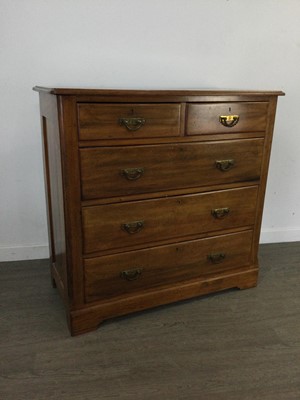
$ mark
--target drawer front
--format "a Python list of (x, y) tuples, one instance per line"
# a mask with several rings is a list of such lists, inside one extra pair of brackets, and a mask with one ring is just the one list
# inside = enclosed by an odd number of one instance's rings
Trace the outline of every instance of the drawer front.
[(82, 183), (82, 199), (104, 198), (125, 195), (155, 192), (173, 189), (228, 183), (257, 180), (260, 176), (261, 163), (263, 150), (263, 139), (246, 139), (242, 140), (233, 140), (203, 143), (193, 143), (166, 145), (112, 147), (80, 149), (80, 159)]
[(239, 233), (185, 242), (166, 246), (154, 247), (148, 249), (89, 259), (84, 260), (85, 282), (85, 298), (87, 302), (118, 296), (159, 286), (195, 279), (204, 275), (219, 273), (223, 271), (249, 265), (251, 261), (250, 256), (252, 237), (252, 230)]
[(160, 137), (179, 136), (180, 132), (180, 116), (181, 104), (99, 104), (95, 103), (89, 104), (82, 103), (78, 105), (79, 131), (79, 140), (86, 140), (113, 139), (124, 139), (154, 137)]
[(128, 246), (144, 245), (166, 239), (179, 238), (189, 235), (222, 230), (236, 227), (249, 226), (254, 224), (256, 202), (257, 198), (257, 185), (253, 187), (225, 190), (192, 195), (176, 196), (151, 200), (128, 202), (115, 204), (84, 207), (82, 211), (84, 247), (84, 253), (113, 249), (121, 249)]
[(265, 131), (267, 122), (268, 102), (250, 102), (236, 103), (231, 103), (197, 104), (188, 104), (188, 112), (186, 132), (187, 135), (194, 135), (218, 133), (251, 132), (256, 132)]

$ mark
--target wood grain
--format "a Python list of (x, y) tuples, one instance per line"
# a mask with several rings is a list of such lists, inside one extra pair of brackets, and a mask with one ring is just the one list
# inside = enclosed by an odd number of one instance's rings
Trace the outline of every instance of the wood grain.
[[(180, 132), (181, 104), (111, 104), (87, 103), (89, 104), (79, 103), (78, 107), (79, 129), (79, 140), (86, 140), (109, 139), (125, 139), (150, 137), (179, 136)], [(131, 131), (119, 122), (120, 118), (131, 118), (134, 117), (142, 117), (145, 121), (144, 125), (135, 131)]]
[[(64, 298), (67, 317), (71, 334), (79, 334), (96, 328), (102, 320), (136, 311), (233, 287), (248, 288), (256, 285), (258, 270), (257, 251), (275, 115), (277, 96), (284, 94), (278, 91), (196, 91), (97, 90), (35, 87), (40, 94), (44, 149), (45, 171), (52, 261), (51, 266), (52, 280)], [(230, 248), (231, 262), (215, 268), (216, 273), (210, 274), (203, 260), (204, 249), (213, 241), (219, 249), (222, 243), (213, 236), (223, 237), (222, 242)], [(134, 257), (147, 266), (145, 275), (148, 279), (138, 290), (126, 291), (113, 277), (116, 272), (126, 278), (140, 276), (130, 271)], [(224, 127), (219, 121), (219, 114), (239, 114), (239, 121), (233, 128)], [(174, 255), (174, 248), (183, 249), (184, 259)], [(211, 213), (219, 214), (218, 208), (226, 211), (224, 218), (217, 218)], [(220, 171), (221, 164), (229, 166), (230, 170)], [(192, 258), (194, 253), (198, 255), (198, 262)]]
[(250, 96), (254, 97), (257, 96), (263, 97), (274, 96), (281, 96), (285, 94), (281, 91), (251, 90), (161, 90), (141, 90), (119, 89), (99, 89), (95, 88), (91, 89), (87, 88), (66, 88), (62, 87), (58, 88), (53, 88), (38, 86), (36, 86), (32, 89), (39, 92), (44, 92), (59, 95), (94, 96), (92, 97), (105, 96), (109, 97), (111, 96), (120, 97), (118, 96), (130, 97), (139, 95), (140, 96), (150, 97), (155, 96), (164, 96), (175, 97), (180, 96), (182, 97), (187, 96), (191, 96), (195, 97), (200, 96), (208, 96), (213, 97), (218, 96), (219, 98), (223, 96), (228, 97), (235, 96), (233, 97), (241, 96), (245, 97)]
[[(234, 103), (230, 102), (228, 103), (194, 104), (189, 104), (187, 111), (187, 124), (186, 131), (188, 135), (193, 135), (213, 133), (243, 132), (260, 131), (264, 131), (267, 123), (267, 118), (268, 102), (250, 102)], [(239, 122), (234, 126), (229, 128), (220, 124), (219, 117), (223, 115), (239, 115)]]
[(50, 266), (53, 286), (57, 286), (64, 301), (67, 305), (69, 295), (67, 254), (65, 232), (65, 214), (63, 196), (63, 182), (61, 160), (61, 148), (59, 130), (59, 125), (57, 111), (57, 101), (56, 97), (41, 93), (41, 99), (40, 104), (42, 135), (45, 182), (47, 205), (48, 226), (50, 259)]
[[(82, 196), (84, 200), (143, 193), (148, 193), (175, 189), (196, 187), (208, 185), (241, 182), (250, 182), (260, 178), (264, 139), (246, 139), (242, 140), (214, 141), (216, 142), (144, 146), (88, 148), (80, 150), (80, 159), (82, 183)], [(130, 180), (121, 172), (129, 168), (142, 168), (143, 173), (137, 180)], [(221, 171), (216, 166), (216, 160), (234, 159), (234, 166), (228, 171)]]
[[(160, 241), (167, 238), (180, 238), (184, 241), (184, 236), (213, 231), (221, 231), (227, 228), (240, 227), (253, 225), (256, 210), (257, 186), (193, 195), (181, 196), (134, 202), (90, 207), (84, 207), (82, 211), (84, 246), (84, 252), (89, 253), (97, 251), (118, 248), (123, 249), (132, 244), (144, 247), (150, 243)], [(144, 226), (138, 233), (130, 234), (123, 230), (121, 225), (137, 221), (144, 221)], [(212, 216), (212, 209), (229, 208), (229, 214), (220, 219)]]
[[(110, 298), (151, 288), (173, 283), (185, 281), (207, 275), (214, 276), (221, 271), (248, 266), (250, 263), (252, 231), (245, 232), (191, 241), (170, 245), (151, 248), (143, 250), (95, 258), (90, 258), (84, 261), (85, 273), (85, 293), (86, 301), (94, 301), (98, 299)], [(132, 271), (141, 270), (140, 276), (133, 280), (126, 280), (120, 275), (124, 271)], [(225, 257), (219, 262), (215, 263), (208, 257), (222, 253)]]

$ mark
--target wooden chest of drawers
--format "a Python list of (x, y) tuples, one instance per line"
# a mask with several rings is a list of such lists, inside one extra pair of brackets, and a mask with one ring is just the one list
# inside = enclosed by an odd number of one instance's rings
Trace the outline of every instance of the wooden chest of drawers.
[(258, 271), (257, 252), (277, 98), (283, 92), (191, 91), (133, 91), (78, 89), (51, 89), (36, 87), (40, 94), (46, 188), (47, 192), (49, 237), (51, 252), (51, 275), (64, 300), (71, 334), (75, 335), (95, 329), (105, 319), (156, 306), (234, 287), (242, 289), (256, 286)]

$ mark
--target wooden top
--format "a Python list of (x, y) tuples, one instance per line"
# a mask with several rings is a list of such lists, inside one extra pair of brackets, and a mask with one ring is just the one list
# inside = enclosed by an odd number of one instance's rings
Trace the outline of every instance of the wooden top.
[(89, 96), (128, 96), (132, 95), (151, 96), (282, 96), (286, 94), (281, 91), (268, 91), (242, 90), (148, 90), (106, 89), (71, 88), (51, 88), (36, 86), (32, 89), (39, 92), (44, 92), (56, 95)]

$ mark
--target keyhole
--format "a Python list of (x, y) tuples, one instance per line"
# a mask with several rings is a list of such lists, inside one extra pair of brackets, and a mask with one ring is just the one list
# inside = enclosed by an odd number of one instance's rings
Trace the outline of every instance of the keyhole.
[(231, 107), (229, 107), (229, 113), (231, 113)]

